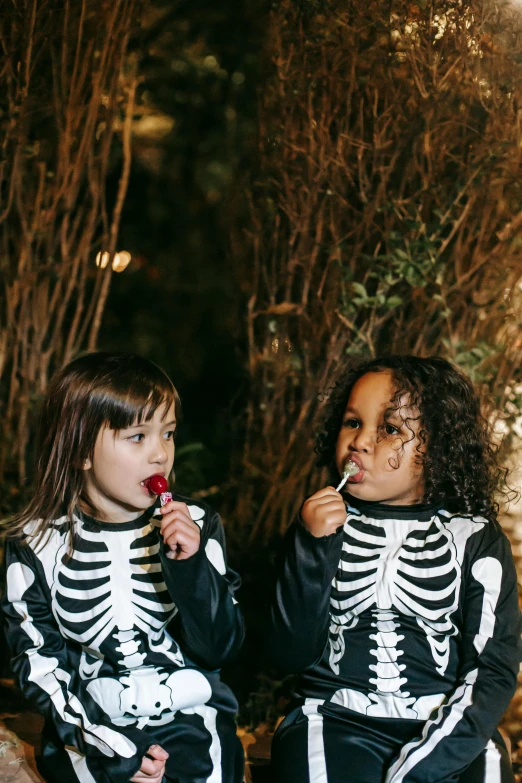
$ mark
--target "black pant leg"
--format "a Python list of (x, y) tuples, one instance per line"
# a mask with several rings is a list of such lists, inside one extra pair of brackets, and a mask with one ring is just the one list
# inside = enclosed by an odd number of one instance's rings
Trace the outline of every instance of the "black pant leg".
[(153, 736), (153, 741), (160, 745), (170, 754), (166, 764), (166, 782), (171, 783), (242, 783), (244, 770), (244, 756), (241, 743), (236, 733), (236, 725), (230, 715), (221, 713), (212, 708), (205, 706), (192, 711), (178, 712), (171, 723), (158, 727), (147, 727)]
[(276, 732), (272, 746), (272, 769), (274, 783), (383, 783), (388, 765), (401, 747), (386, 731), (379, 733), (379, 725), (386, 726), (374, 720), (365, 722), (356, 720), (351, 721), (339, 719), (312, 709), (310, 704), (296, 709), (285, 719)]
[(274, 783), (310, 783), (308, 747), (308, 723), (300, 707), (287, 716), (277, 729), (272, 742), (271, 751), (271, 770)]
[(496, 733), (494, 739), (491, 740), (486, 748), (458, 778), (458, 783), (514, 783), (515, 781), (511, 760), (505, 745), (500, 735)]

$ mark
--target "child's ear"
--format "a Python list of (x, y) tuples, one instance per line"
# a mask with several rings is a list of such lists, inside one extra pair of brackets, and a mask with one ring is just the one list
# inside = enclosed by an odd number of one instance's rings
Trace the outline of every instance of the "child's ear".
[(92, 462), (90, 458), (86, 458), (88, 459), (85, 459), (82, 466), (82, 470), (90, 470), (92, 467)]

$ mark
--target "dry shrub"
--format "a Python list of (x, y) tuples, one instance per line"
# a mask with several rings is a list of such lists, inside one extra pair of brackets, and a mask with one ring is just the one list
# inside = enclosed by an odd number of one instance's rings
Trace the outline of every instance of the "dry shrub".
[(316, 490), (322, 478), (314, 472), (312, 438), (320, 405), (320, 393), (329, 387), (347, 355), (373, 355), (387, 351), (444, 355), (469, 371), (498, 409), (513, 418), (520, 408), (513, 382), (519, 377), (522, 261), (521, 109), (521, 20), (515, 11), (478, 2), (348, 2), (337, 0), (298, 3), (286, 0), (273, 10), (267, 44), (267, 82), (260, 96), (259, 171), (247, 187), (252, 219), (248, 232), (236, 233), (234, 252), (249, 260), (243, 270), (251, 291), (248, 312), (249, 368), (252, 388), (242, 466), (242, 486), (234, 513), (238, 526), (255, 519), (249, 529), (252, 543), (285, 529), (305, 495)]
[[(94, 261), (97, 249), (114, 254), (121, 210), (128, 183), (130, 160), (130, 130), (136, 85), (135, 62), (127, 53), (129, 37), (139, 23), (140, 0), (5, 0), (0, 17), (0, 45), (3, 53), (0, 69), (0, 200), (2, 305), (0, 311), (0, 355), (2, 448), (0, 460), (0, 478), (6, 468), (23, 481), (32, 398), (44, 392), (50, 374), (84, 348), (94, 348), (109, 287), (112, 265), (97, 271)], [(114, 206), (110, 210), (106, 202), (105, 183), (111, 160), (115, 123), (123, 124), (124, 151), (121, 176)]]

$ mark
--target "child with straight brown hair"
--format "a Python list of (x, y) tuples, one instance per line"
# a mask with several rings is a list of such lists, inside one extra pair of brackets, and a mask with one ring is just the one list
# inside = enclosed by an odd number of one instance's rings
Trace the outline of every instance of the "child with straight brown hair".
[(235, 731), (236, 699), (220, 678), (219, 668), (236, 654), (243, 637), (242, 618), (233, 595), (240, 580), (226, 565), (224, 532), (218, 515), (204, 503), (176, 495), (160, 507), (152, 477), (165, 485), (174, 464), (174, 433), (181, 409), (178, 395), (169, 377), (151, 362), (134, 355), (94, 353), (76, 359), (55, 376), (43, 407), (35, 492), (23, 513), (11, 524), (6, 549), (6, 588), (2, 605), (7, 619), (7, 638), (13, 654), (12, 667), (28, 700), (45, 716), (39, 769), (49, 783), (125, 783), (162, 783), (240, 783), (243, 778), (242, 750)]

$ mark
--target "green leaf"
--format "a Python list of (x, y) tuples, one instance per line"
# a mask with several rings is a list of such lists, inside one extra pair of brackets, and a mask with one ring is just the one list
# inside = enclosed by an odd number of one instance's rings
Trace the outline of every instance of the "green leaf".
[(368, 299), (368, 295), (366, 289), (364, 285), (358, 282), (352, 282), (351, 285), (352, 289), (358, 296), (364, 300), (364, 299)]

